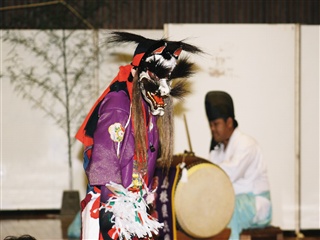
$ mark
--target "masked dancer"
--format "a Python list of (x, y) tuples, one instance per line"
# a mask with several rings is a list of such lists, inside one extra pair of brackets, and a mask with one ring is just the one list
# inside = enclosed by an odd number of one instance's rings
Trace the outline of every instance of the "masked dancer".
[(131, 64), (121, 66), (117, 75), (93, 106), (75, 137), (84, 144), (84, 166), (88, 181), (88, 190), (85, 199), (81, 202), (82, 208), (82, 239), (153, 239), (162, 225), (147, 212), (147, 204), (152, 201), (154, 191), (151, 187), (157, 159), (161, 160), (164, 166), (170, 166), (172, 157), (173, 137), (172, 97), (181, 98), (187, 92), (185, 79), (193, 73), (192, 65), (186, 57), (178, 57), (182, 51), (193, 53), (201, 53), (200, 49), (183, 41), (170, 41), (166, 39), (152, 40), (136, 34), (124, 32), (112, 32), (108, 41), (117, 44), (131, 42), (137, 44)]

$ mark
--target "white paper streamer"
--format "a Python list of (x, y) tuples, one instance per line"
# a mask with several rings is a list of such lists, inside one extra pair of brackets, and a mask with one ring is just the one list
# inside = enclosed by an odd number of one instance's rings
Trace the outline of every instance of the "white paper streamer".
[(158, 234), (159, 230), (157, 230), (165, 225), (162, 223), (160, 223), (146, 212), (148, 207), (145, 199), (149, 193), (144, 188), (137, 192), (133, 192), (129, 190), (131, 186), (125, 189), (122, 185), (111, 182), (110, 184), (106, 184), (107, 187), (113, 191), (115, 195), (110, 198), (107, 203), (102, 205), (101, 210), (104, 209), (107, 213), (107, 211), (113, 213), (113, 216), (110, 222), (114, 223), (115, 233), (119, 235), (119, 239), (121, 240), (125, 239), (128, 240), (135, 236), (139, 238), (148, 237), (152, 237), (152, 233)]

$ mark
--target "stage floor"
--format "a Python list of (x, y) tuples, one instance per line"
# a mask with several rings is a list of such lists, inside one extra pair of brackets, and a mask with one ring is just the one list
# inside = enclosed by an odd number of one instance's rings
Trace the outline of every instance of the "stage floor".
[[(1, 213), (0, 228), (0, 239), (2, 240), (8, 236), (19, 236), (24, 234), (28, 234), (34, 237), (38, 240), (52, 240), (54, 239), (67, 240), (67, 228), (73, 219), (73, 216), (62, 216), (59, 214), (54, 213), (44, 214), (40, 214), (38, 213), (34, 215), (30, 213), (26, 215), (16, 214), (10, 215)], [(318, 237), (314, 236), (310, 237), (305, 237), (301, 240), (319, 240), (320, 236)], [(284, 240), (296, 240), (299, 238), (286, 236), (284, 234)]]
[(24, 234), (28, 234), (38, 239), (63, 239), (63, 231), (61, 225), (61, 221), (58, 219), (47, 219), (43, 220), (37, 219), (32, 219), (28, 220), (1, 220), (0, 225), (1, 239), (3, 239), (7, 236), (19, 236)]
[(73, 215), (60, 215), (58, 211), (45, 212), (41, 211), (33, 212), (29, 211), (25, 212), (0, 212), (0, 239), (2, 240), (8, 236), (20, 236), (26, 234), (30, 235), (39, 240), (67, 239), (67, 229), (73, 219)]

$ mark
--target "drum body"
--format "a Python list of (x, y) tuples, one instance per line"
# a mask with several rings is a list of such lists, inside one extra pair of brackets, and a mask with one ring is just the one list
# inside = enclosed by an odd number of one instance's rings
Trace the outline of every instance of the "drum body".
[[(178, 226), (188, 235), (194, 238), (208, 238), (216, 235), (226, 228), (232, 216), (234, 208), (235, 198), (234, 192), (231, 181), (224, 171), (218, 166), (206, 160), (192, 156), (174, 156), (173, 165), (180, 166), (181, 162), (185, 162), (185, 170), (181, 169), (177, 178), (173, 195), (174, 211)], [(183, 176), (182, 172), (187, 173), (187, 179)]]

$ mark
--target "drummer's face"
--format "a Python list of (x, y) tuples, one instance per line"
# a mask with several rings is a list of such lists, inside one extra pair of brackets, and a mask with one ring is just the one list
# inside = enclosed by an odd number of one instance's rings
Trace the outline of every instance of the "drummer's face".
[(226, 141), (230, 138), (232, 131), (231, 129), (233, 129), (232, 126), (232, 120), (233, 119), (229, 118), (226, 120), (222, 118), (219, 118), (212, 121), (210, 121), (210, 127), (212, 135), (212, 136), (216, 142), (220, 143), (220, 142), (224, 143)]

